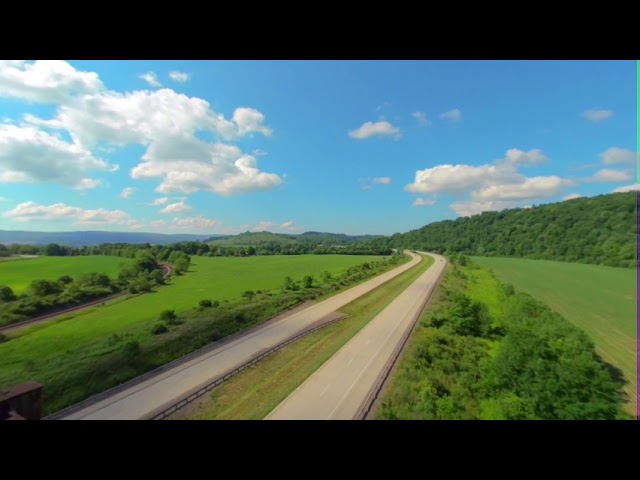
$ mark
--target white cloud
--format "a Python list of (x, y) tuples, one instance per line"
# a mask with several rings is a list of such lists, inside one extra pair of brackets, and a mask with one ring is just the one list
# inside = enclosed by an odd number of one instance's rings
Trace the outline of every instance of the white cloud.
[(270, 136), (273, 130), (261, 124), (263, 123), (265, 117), (262, 113), (255, 109), (251, 108), (242, 107), (235, 110), (232, 119), (237, 126), (239, 136), (243, 136), (253, 132), (261, 133), (266, 136)]
[(174, 218), (172, 224), (176, 227), (184, 230), (191, 231), (208, 231), (221, 225), (220, 221), (213, 219), (206, 218), (200, 215), (196, 217), (182, 218)]
[(8, 202), (9, 200), (8, 198), (4, 197), (0, 197), (0, 203), (4, 202)]
[(77, 190), (88, 190), (93, 189), (102, 184), (102, 181), (98, 179), (86, 178), (82, 178), (73, 188)]
[(284, 229), (293, 229), (295, 228), (294, 223), (293, 221), (288, 221), (281, 224), (280, 227)]
[(618, 170), (610, 169), (601, 169), (591, 177), (585, 181), (592, 182), (611, 183), (627, 181), (631, 179), (631, 175), (627, 172)]
[(440, 118), (451, 122), (458, 122), (462, 120), (462, 112), (458, 109), (456, 108), (443, 113), (439, 115)]
[(193, 209), (183, 201), (169, 204), (164, 208), (160, 210), (160, 213), (165, 214), (172, 214), (176, 215), (185, 213), (189, 212)]
[(176, 71), (170, 71), (169, 74), (170, 79), (176, 82), (180, 83), (184, 83), (190, 80), (190, 74), (184, 72)]
[(121, 198), (126, 199), (130, 198), (134, 193), (136, 190), (136, 188), (134, 187), (126, 187), (121, 191), (120, 196)]
[(363, 185), (361, 188), (361, 189), (366, 191), (367, 190), (373, 189), (371, 185)]
[(638, 156), (637, 153), (631, 150), (617, 147), (611, 147), (605, 151), (600, 155), (602, 162), (606, 165), (621, 164), (619, 163), (628, 164), (636, 164), (638, 160)]
[(563, 201), (571, 200), (573, 199), (582, 198), (582, 195), (581, 195), (577, 193), (574, 193), (567, 195), (562, 198)]
[(527, 151), (525, 151), (515, 148), (507, 150), (505, 158), (500, 161), (517, 166), (533, 166), (542, 164), (548, 162), (548, 158), (538, 149), (534, 149)]
[(55, 136), (31, 126), (20, 126), (1, 124), (0, 129), (0, 182), (54, 182), (86, 189), (89, 181), (83, 174), (91, 170), (113, 170), (115, 166), (110, 165), (102, 160), (93, 156), (89, 150), (75, 143), (68, 143)]
[(260, 221), (256, 226), (251, 229), (254, 231), (265, 231), (270, 229), (278, 225), (274, 223), (269, 221)]
[(154, 91), (144, 90), (123, 93), (107, 91), (79, 96), (60, 106), (55, 117), (49, 120), (28, 117), (27, 121), (52, 128), (67, 130), (75, 144), (86, 150), (107, 146), (143, 145), (146, 149), (140, 163), (130, 171), (133, 179), (162, 178), (157, 191), (163, 193), (191, 193), (202, 189), (223, 195), (273, 189), (283, 182), (278, 174), (261, 172), (254, 157), (243, 153), (237, 146), (223, 143), (219, 140), (208, 142), (195, 137), (197, 132), (211, 132), (216, 139), (235, 140), (255, 132), (269, 136), (272, 130), (263, 124), (264, 115), (255, 109), (243, 107), (236, 109), (231, 120), (213, 111), (205, 100), (180, 94), (170, 89), (165, 88)]
[(47, 103), (62, 103), (67, 101), (75, 94), (84, 94), (97, 92), (103, 88), (102, 83), (96, 73), (78, 71), (67, 62), (56, 60), (41, 60), (30, 63), (22, 60), (0, 60), (0, 96), (18, 98), (29, 101)]
[(426, 199), (419, 197), (413, 202), (412, 206), (415, 207), (419, 207), (435, 205), (436, 201), (432, 199)]
[(169, 199), (168, 197), (160, 197), (162, 198), (157, 198), (150, 202), (146, 203), (146, 205), (153, 206), (157, 206), (165, 204)]
[(478, 166), (464, 165), (453, 165), (445, 164), (422, 170), (416, 171), (414, 183), (407, 185), (404, 190), (416, 193), (447, 193), (455, 195), (462, 194), (474, 189), (497, 184), (520, 183), (524, 181), (525, 177), (517, 172), (512, 165), (493, 165), (487, 164)]
[(381, 121), (377, 122), (366, 122), (361, 126), (359, 128), (349, 132), (349, 137), (356, 139), (364, 139), (375, 135), (386, 136), (392, 136), (396, 139), (400, 138), (400, 129), (392, 125), (386, 121)]
[(527, 178), (521, 183), (488, 186), (472, 193), (472, 199), (476, 201), (501, 201), (528, 200), (551, 197), (557, 195), (563, 186), (571, 186), (574, 182), (555, 176), (537, 177)]
[(380, 177), (376, 178), (373, 178), (373, 183), (380, 184), (390, 184), (392, 181), (393, 180), (389, 177)]
[(40, 205), (32, 201), (18, 204), (15, 208), (4, 213), (3, 217), (20, 222), (72, 221), (76, 225), (124, 225), (132, 227), (137, 224), (129, 215), (124, 212), (119, 210), (93, 209), (83, 209), (79, 207), (68, 206), (62, 203), (58, 203), (50, 205)]
[(422, 126), (428, 126), (432, 123), (431, 122), (427, 117), (426, 112), (417, 111), (412, 113), (412, 116), (417, 120), (419, 125)]
[(582, 113), (582, 116), (591, 122), (596, 123), (607, 119), (613, 116), (614, 112), (612, 110), (598, 109), (590, 109)]
[(140, 75), (139, 78), (141, 79), (151, 86), (154, 87), (159, 88), (157, 87), (162, 87), (162, 84), (158, 81), (157, 76), (155, 72), (150, 71)]
[(640, 191), (640, 184), (633, 184), (631, 185), (630, 185), (619, 187), (613, 190), (613, 193), (621, 193), (633, 191)]

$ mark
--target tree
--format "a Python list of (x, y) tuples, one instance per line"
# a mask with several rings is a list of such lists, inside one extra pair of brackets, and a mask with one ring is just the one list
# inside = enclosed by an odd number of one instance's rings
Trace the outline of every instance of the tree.
[(50, 256), (62, 256), (65, 254), (65, 250), (58, 244), (55, 243), (51, 243), (47, 245), (46, 246), (44, 250), (45, 255)]
[(308, 275), (303, 278), (304, 288), (312, 288), (313, 284), (313, 277), (309, 275)]
[(202, 308), (210, 308), (212, 307), (212, 303), (211, 300), (207, 299), (202, 299), (204, 300), (200, 300), (199, 305)]
[(0, 286), (0, 302), (10, 302), (16, 300), (16, 296), (13, 291), (9, 286)]
[(160, 315), (160, 321), (164, 321), (168, 323), (169, 323), (176, 320), (177, 318), (177, 314), (176, 316), (175, 310), (164, 310)]
[(57, 282), (63, 285), (66, 285), (72, 282), (73, 282), (73, 278), (68, 275), (65, 275), (58, 278)]
[(29, 289), (35, 296), (42, 297), (49, 295), (60, 293), (62, 290), (61, 286), (57, 283), (46, 280), (35, 280), (31, 282)]
[(134, 340), (131, 340), (124, 344), (122, 348), (123, 353), (128, 357), (133, 359), (138, 357), (141, 353), (141, 348), (139, 342)]

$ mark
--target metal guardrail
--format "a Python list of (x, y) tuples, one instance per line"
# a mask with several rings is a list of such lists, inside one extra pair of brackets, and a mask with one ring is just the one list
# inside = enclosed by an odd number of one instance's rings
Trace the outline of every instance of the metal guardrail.
[(240, 373), (247, 368), (296, 341), (308, 335), (331, 325), (349, 316), (346, 315), (326, 322), (306, 330), (294, 336), (262, 353), (241, 365), (231, 370), (202, 386), (197, 387), (195, 391), (193, 390), (180, 400), (168, 406), (166, 405), (146, 416), (141, 420), (162, 420), (223, 383), (223, 382)]
[(92, 405), (126, 389), (143, 382), (150, 378), (170, 369), (187, 362), (199, 356), (209, 352), (246, 334), (252, 331), (263, 327), (280, 315), (294, 309), (305, 302), (300, 301), (282, 311), (267, 321), (246, 328), (219, 340), (208, 344), (192, 352), (186, 354), (167, 363), (131, 379), (70, 406), (44, 417), (43, 420), (56, 420), (62, 418)]
[(403, 335), (402, 339), (396, 347), (391, 357), (387, 362), (381, 374), (360, 408), (355, 418), (357, 420), (366, 420), (374, 404), (377, 399), (390, 375), (390, 374), (406, 345), (435, 290), (439, 284), (446, 269), (446, 263), (445, 267), (438, 276), (434, 287), (424, 301), (420, 309), (413, 320), (411, 326)]

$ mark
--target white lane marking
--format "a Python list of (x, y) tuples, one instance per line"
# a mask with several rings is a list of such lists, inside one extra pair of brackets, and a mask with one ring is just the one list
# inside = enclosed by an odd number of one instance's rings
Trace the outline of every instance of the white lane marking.
[(327, 385), (320, 394), (320, 396), (323, 396), (326, 392), (330, 386), (330, 384), (327, 384)]

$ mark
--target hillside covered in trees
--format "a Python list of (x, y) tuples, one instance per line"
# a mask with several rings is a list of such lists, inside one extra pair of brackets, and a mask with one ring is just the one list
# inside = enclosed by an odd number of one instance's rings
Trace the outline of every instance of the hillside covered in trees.
[(371, 241), (372, 245), (423, 250), (446, 254), (457, 253), (485, 256), (509, 256), (597, 264), (619, 267), (634, 267), (636, 263), (636, 192), (603, 195), (586, 198), (580, 198), (524, 209), (514, 209), (497, 212), (485, 212), (478, 215), (433, 223), (416, 230)]

